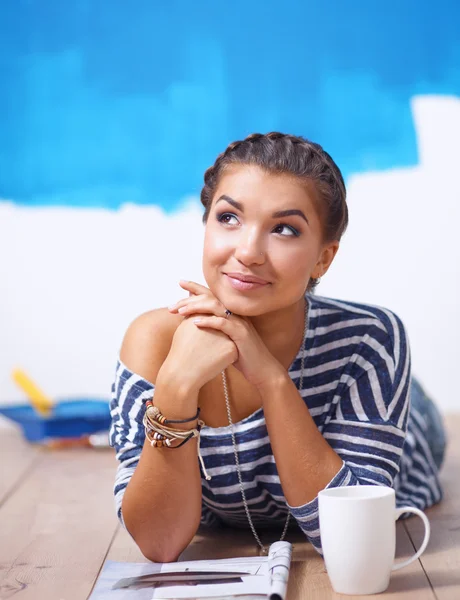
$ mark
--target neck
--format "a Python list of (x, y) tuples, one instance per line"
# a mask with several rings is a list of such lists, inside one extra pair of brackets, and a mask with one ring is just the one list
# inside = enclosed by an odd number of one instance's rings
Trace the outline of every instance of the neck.
[(248, 318), (273, 356), (284, 366), (288, 368), (295, 357), (303, 339), (305, 323), (305, 301), (303, 296), (298, 302), (285, 308), (258, 316)]

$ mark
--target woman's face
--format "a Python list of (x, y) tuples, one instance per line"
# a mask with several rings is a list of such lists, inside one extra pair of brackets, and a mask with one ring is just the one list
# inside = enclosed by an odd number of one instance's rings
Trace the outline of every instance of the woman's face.
[[(255, 316), (287, 307), (297, 302), (302, 298), (310, 278), (324, 275), (338, 248), (338, 242), (322, 246), (322, 227), (315, 203), (316, 198), (314, 184), (307, 185), (290, 176), (269, 174), (257, 166), (247, 165), (232, 165), (222, 176), (213, 198), (205, 231), (203, 255), (203, 274), (212, 293), (231, 311), (243, 316)], [(257, 279), (256, 283), (245, 282), (241, 279)]]

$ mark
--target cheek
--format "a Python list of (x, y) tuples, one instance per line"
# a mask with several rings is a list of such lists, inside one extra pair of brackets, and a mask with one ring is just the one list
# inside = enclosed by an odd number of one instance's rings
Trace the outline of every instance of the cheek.
[(314, 259), (307, 248), (303, 247), (292, 251), (272, 253), (272, 266), (279, 284), (282, 288), (285, 295), (297, 298), (303, 293), (309, 281), (314, 264)]
[(275, 270), (282, 274), (294, 276), (308, 272), (311, 260), (309, 258), (309, 249), (304, 246), (295, 248), (286, 243), (281, 249), (279, 242), (277, 245), (269, 250), (270, 254), (270, 259)]
[(202, 266), (203, 274), (209, 286), (215, 276), (216, 268), (224, 264), (227, 260), (230, 249), (228, 242), (228, 237), (226, 241), (224, 236), (220, 235), (213, 227), (208, 225), (204, 235), (203, 247)]
[(210, 262), (217, 262), (227, 254), (231, 248), (229, 237), (224, 235), (213, 225), (209, 225), (205, 232), (204, 243), (203, 248), (204, 260)]
[(304, 260), (293, 260), (283, 265), (281, 272), (286, 287), (295, 290), (304, 288), (308, 281), (309, 277), (309, 270), (308, 266)]

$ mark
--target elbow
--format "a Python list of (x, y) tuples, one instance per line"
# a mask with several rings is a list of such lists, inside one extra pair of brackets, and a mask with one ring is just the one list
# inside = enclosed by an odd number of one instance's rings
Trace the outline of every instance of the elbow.
[(176, 562), (179, 558), (181, 554), (189, 544), (193, 538), (193, 533), (185, 538), (183, 536), (174, 536), (171, 531), (164, 538), (158, 531), (156, 535), (146, 535), (144, 530), (130, 535), (145, 558), (154, 563), (167, 563)]
[(156, 563), (169, 563), (178, 561), (179, 557), (192, 541), (197, 528), (190, 530), (187, 536), (183, 529), (176, 531), (173, 529), (168, 531), (164, 537), (159, 535), (154, 536), (138, 535), (133, 538), (145, 558)]
[(181, 554), (182, 550), (178, 551), (172, 548), (162, 548), (158, 545), (153, 547), (139, 547), (144, 557), (150, 561), (156, 563), (169, 563), (176, 562)]
[(182, 545), (175, 544), (172, 539), (164, 540), (160, 540), (157, 536), (155, 540), (149, 536), (134, 534), (127, 529), (129, 534), (137, 546), (144, 557), (150, 561), (156, 563), (167, 563), (176, 562), (181, 554), (188, 544)]
[(122, 506), (122, 512), (124, 525), (127, 531), (145, 558), (152, 562), (159, 563), (167, 563), (176, 562), (181, 554), (192, 540), (199, 526), (201, 514), (197, 513), (196, 517), (188, 521), (174, 517), (170, 520), (165, 517), (154, 521), (145, 518), (146, 511), (140, 511), (142, 516), (139, 520), (139, 506), (133, 506), (124, 502)]

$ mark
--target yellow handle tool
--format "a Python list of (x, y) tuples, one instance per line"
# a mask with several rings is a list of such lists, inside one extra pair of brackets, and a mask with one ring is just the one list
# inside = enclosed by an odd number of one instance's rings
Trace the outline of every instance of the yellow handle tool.
[(20, 369), (15, 369), (12, 373), (12, 377), (15, 382), (26, 394), (35, 410), (42, 416), (49, 416), (52, 410), (53, 404), (52, 399), (45, 395), (38, 387), (28, 376), (25, 372)]

